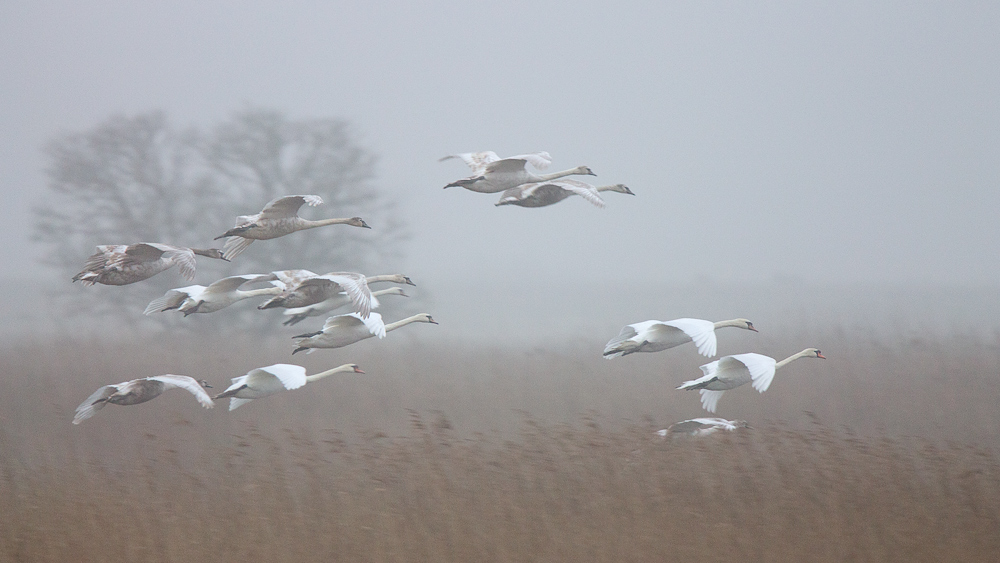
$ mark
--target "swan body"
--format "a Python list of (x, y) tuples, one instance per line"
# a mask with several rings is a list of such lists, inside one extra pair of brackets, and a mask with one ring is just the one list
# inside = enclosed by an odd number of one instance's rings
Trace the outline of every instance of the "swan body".
[(328, 318), (322, 330), (293, 337), (299, 339), (296, 343), (297, 347), (292, 354), (305, 350), (310, 354), (314, 348), (337, 348), (346, 346), (362, 340), (376, 336), (380, 339), (385, 337), (386, 333), (411, 323), (420, 322), (439, 324), (428, 314), (419, 314), (388, 324), (384, 324), (379, 313), (372, 313), (366, 320), (355, 313), (339, 315)]
[(478, 193), (497, 193), (527, 183), (549, 181), (571, 175), (595, 175), (589, 167), (584, 166), (549, 174), (537, 175), (526, 170), (526, 164), (530, 163), (538, 169), (546, 169), (552, 160), (547, 152), (525, 154), (501, 159), (492, 150), (476, 153), (465, 153), (443, 157), (440, 161), (455, 158), (461, 159), (473, 169), (473, 175), (448, 184), (444, 187), (462, 187)]
[(733, 431), (739, 428), (749, 428), (749, 424), (745, 421), (741, 420), (735, 420), (731, 421), (720, 418), (696, 418), (675, 423), (665, 429), (657, 431), (657, 434), (662, 437), (675, 436), (688, 436), (695, 437), (706, 436), (721, 431)]
[(296, 285), (287, 288), (282, 292), (257, 307), (262, 310), (277, 307), (290, 308), (306, 307), (337, 296), (342, 292), (346, 294), (352, 304), (362, 317), (368, 317), (372, 307), (372, 296), (365, 276), (359, 273), (345, 272), (339, 272), (310, 277), (303, 280)]
[[(335, 296), (315, 304), (307, 306), (288, 309), (283, 313), (288, 319), (282, 323), (285, 326), (292, 326), (310, 317), (320, 316), (340, 308), (352, 304), (346, 293), (342, 292)], [(404, 297), (409, 297), (399, 286), (372, 292), (372, 309), (378, 308), (379, 304), (377, 297), (385, 295), (396, 295)], [(371, 283), (371, 277), (368, 282)]]
[(605, 358), (610, 359), (637, 352), (657, 352), (678, 346), (693, 341), (702, 355), (709, 357), (716, 355), (717, 347), (716, 328), (735, 327), (757, 332), (752, 323), (745, 319), (737, 319), (715, 322), (699, 319), (681, 318), (668, 321), (651, 320), (628, 325), (622, 328), (618, 336), (612, 339), (607, 343), (603, 353)]
[(557, 203), (573, 195), (578, 195), (595, 206), (602, 208), (606, 205), (599, 192), (610, 191), (635, 195), (625, 184), (618, 184), (595, 187), (587, 183), (571, 179), (560, 179), (547, 182), (523, 184), (504, 191), (496, 206), (513, 205), (524, 207), (543, 207)]
[(302, 205), (316, 206), (324, 203), (319, 195), (292, 195), (278, 198), (268, 203), (259, 214), (238, 217), (235, 227), (215, 239), (228, 237), (224, 246), (223, 255), (227, 260), (231, 260), (240, 254), (255, 240), (267, 240), (287, 235), (297, 231), (336, 224), (345, 224), (357, 227), (370, 228), (361, 217), (345, 218), (335, 218), (312, 221), (298, 217), (297, 212)]
[(808, 348), (779, 362), (773, 358), (755, 353), (750, 353), (725, 356), (708, 364), (700, 366), (704, 375), (697, 379), (685, 382), (676, 388), (682, 390), (700, 390), (702, 407), (713, 414), (724, 391), (736, 388), (749, 383), (761, 394), (769, 388), (777, 369), (793, 361), (804, 357), (825, 359), (819, 349)]
[(195, 255), (227, 260), (219, 249), (196, 249), (157, 243), (143, 243), (127, 245), (97, 245), (98, 252), (89, 257), (85, 263), (84, 269), (72, 278), (72, 282), (81, 281), (86, 287), (98, 283), (108, 285), (126, 285), (147, 279), (176, 265), (185, 279), (193, 280), (195, 271)]
[(140, 404), (152, 400), (167, 390), (175, 388), (184, 389), (192, 393), (201, 405), (206, 408), (212, 408), (214, 404), (211, 398), (203, 389), (212, 387), (206, 382), (182, 375), (165, 374), (146, 378), (138, 379), (101, 387), (77, 407), (72, 424), (78, 424), (91, 417), (107, 404), (128, 405)]
[(337, 373), (351, 372), (365, 374), (356, 364), (345, 364), (332, 369), (312, 375), (306, 375), (306, 369), (300, 366), (287, 364), (276, 364), (254, 369), (244, 375), (232, 379), (232, 385), (212, 399), (230, 398), (229, 410), (231, 411), (252, 400), (262, 398), (286, 390), (291, 390), (299, 388), (309, 383)]
[(227, 307), (241, 300), (264, 295), (277, 295), (282, 293), (283, 288), (274, 286), (260, 289), (244, 290), (238, 289), (243, 285), (252, 282), (271, 278), (266, 274), (251, 274), (232, 276), (220, 279), (206, 287), (197, 285), (169, 290), (165, 295), (150, 302), (143, 313), (148, 315), (169, 310), (178, 310), (186, 316), (193, 313), (211, 313)]

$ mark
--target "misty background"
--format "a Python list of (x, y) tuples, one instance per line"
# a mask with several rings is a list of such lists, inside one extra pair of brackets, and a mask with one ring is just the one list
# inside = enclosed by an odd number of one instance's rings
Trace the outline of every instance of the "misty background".
[[(77, 326), (42, 298), (47, 287), (68, 293), (113, 292), (124, 288), (84, 288), (40, 263), (41, 246), (32, 239), (35, 206), (60, 206), (47, 189), (45, 144), (57, 137), (91, 130), (112, 117), (161, 110), (173, 126), (209, 129), (242, 111), (265, 107), (295, 119), (345, 119), (354, 142), (377, 157), (371, 184), (389, 202), (409, 233), (396, 255), (364, 273), (404, 273), (416, 281), (412, 306), (431, 313), (442, 325), (404, 338), (526, 343), (577, 340), (598, 348), (625, 324), (648, 319), (750, 317), (762, 331), (760, 337), (720, 335), (720, 353), (759, 351), (781, 357), (818, 342), (788, 342), (801, 329), (832, 327), (889, 340), (955, 333), (998, 338), (997, 229), (1000, 73), (1000, 8), (991, 3), (837, 2), (829, 5), (696, 3), (577, 4), (512, 2), (492, 6), (442, 1), (414, 7), (395, 3), (318, 3), (176, 2), (155, 6), (116, 2), (13, 2), (0, 5), (0, 209), (6, 244), (0, 245), (3, 329), (9, 335)], [(469, 172), (459, 161), (437, 162), (445, 154), (484, 150), (506, 155), (547, 150), (554, 158), (550, 171), (588, 164), (596, 173), (595, 185), (625, 183), (637, 196), (608, 193), (603, 211), (576, 197), (546, 209), (494, 208), (499, 195), (440, 188)], [(344, 215), (331, 203), (301, 212), (311, 219)], [(173, 269), (156, 277), (173, 287), (188, 285)], [(389, 219), (375, 215), (364, 217), (376, 233)], [(97, 245), (139, 241), (95, 239), (76, 269)], [(258, 212), (264, 201), (245, 201), (244, 213)], [(229, 310), (204, 316), (223, 324)]]

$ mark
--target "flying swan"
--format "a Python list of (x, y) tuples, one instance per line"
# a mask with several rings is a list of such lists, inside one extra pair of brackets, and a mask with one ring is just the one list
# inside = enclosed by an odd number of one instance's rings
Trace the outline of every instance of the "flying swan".
[(704, 375), (697, 379), (685, 382), (676, 388), (682, 390), (700, 390), (702, 407), (714, 414), (718, 402), (725, 390), (730, 390), (749, 383), (760, 393), (766, 392), (772, 381), (776, 370), (799, 358), (825, 358), (817, 348), (808, 348), (777, 363), (774, 358), (754, 353), (725, 356), (708, 364), (700, 366)]
[(635, 195), (625, 184), (618, 184), (595, 187), (587, 183), (571, 179), (561, 179), (548, 182), (524, 184), (504, 191), (496, 206), (513, 205), (532, 208), (548, 206), (559, 202), (573, 195), (578, 195), (597, 207), (602, 208), (607, 204), (598, 192), (611, 191), (631, 195)]
[(319, 195), (291, 195), (276, 199), (268, 203), (259, 214), (237, 217), (236, 226), (215, 239), (227, 238), (224, 246), (223, 255), (227, 260), (231, 260), (240, 254), (255, 240), (266, 240), (280, 237), (297, 231), (336, 224), (345, 224), (357, 227), (370, 228), (364, 220), (359, 217), (347, 218), (333, 218), (314, 221), (298, 217), (297, 212), (302, 205), (316, 206), (324, 203)]
[[(329, 298), (313, 305), (288, 309), (284, 311), (283, 315), (290, 317), (283, 322), (283, 326), (292, 326), (310, 317), (321, 316), (340, 308), (352, 304), (346, 293), (342, 292), (336, 296)], [(396, 295), (404, 297), (409, 297), (401, 287), (393, 287), (387, 289), (372, 291), (372, 309), (378, 308), (380, 304), (377, 297), (388, 295)], [(370, 284), (372, 278), (368, 278)]]
[(428, 314), (419, 314), (385, 325), (379, 313), (373, 313), (367, 318), (362, 318), (356, 313), (333, 316), (327, 319), (322, 330), (292, 337), (299, 339), (296, 343), (297, 347), (293, 350), (293, 354), (304, 350), (310, 353), (316, 348), (337, 348), (346, 346), (362, 340), (376, 336), (380, 339), (384, 338), (386, 333), (411, 323), (420, 322), (439, 324)]
[(595, 175), (589, 167), (583, 166), (555, 173), (537, 175), (526, 170), (525, 165), (529, 163), (541, 170), (547, 168), (552, 159), (547, 152), (525, 154), (501, 159), (492, 150), (476, 153), (464, 153), (442, 157), (439, 161), (457, 158), (467, 163), (473, 171), (473, 175), (448, 184), (444, 187), (462, 187), (478, 193), (498, 193), (525, 183), (545, 182), (571, 175)]
[(258, 289), (244, 290), (239, 289), (244, 285), (256, 281), (265, 281), (271, 279), (270, 274), (248, 274), (223, 278), (207, 286), (195, 285), (168, 290), (164, 296), (151, 301), (144, 311), (144, 315), (149, 315), (170, 310), (177, 310), (183, 313), (185, 317), (194, 313), (212, 313), (227, 307), (241, 300), (264, 295), (277, 295), (283, 293), (283, 288), (276, 286)]
[(248, 402), (286, 390), (292, 390), (337, 373), (351, 372), (365, 374), (356, 364), (345, 364), (335, 368), (312, 375), (306, 375), (306, 369), (300, 366), (287, 364), (277, 364), (254, 369), (246, 374), (232, 379), (232, 385), (212, 399), (230, 398), (229, 410), (231, 411)]
[(350, 272), (336, 272), (307, 278), (292, 286), (285, 284), (286, 288), (283, 292), (258, 306), (261, 310), (278, 307), (289, 308), (306, 307), (337, 296), (341, 293), (345, 293), (357, 312), (363, 317), (368, 317), (372, 307), (372, 296), (366, 277), (362, 274)]
[(182, 388), (192, 393), (201, 405), (206, 408), (212, 408), (214, 404), (211, 398), (203, 389), (212, 387), (205, 381), (182, 375), (165, 374), (146, 378), (138, 379), (101, 387), (77, 407), (75, 416), (72, 423), (78, 424), (91, 417), (107, 404), (128, 405), (140, 404), (152, 400), (167, 390), (175, 388)]
[(193, 280), (195, 272), (195, 255), (227, 260), (219, 249), (196, 249), (157, 243), (142, 243), (127, 245), (97, 245), (98, 252), (89, 257), (85, 263), (84, 269), (72, 278), (72, 282), (81, 281), (86, 287), (98, 283), (108, 285), (126, 285), (147, 279), (178, 264), (181, 275), (188, 280)]
[(733, 431), (739, 428), (749, 428), (749, 424), (745, 421), (741, 420), (734, 420), (730, 421), (722, 418), (695, 418), (675, 423), (665, 429), (660, 430), (656, 432), (659, 436), (664, 437), (688, 436), (697, 437), (710, 435), (719, 431)]
[(707, 357), (715, 356), (717, 349), (716, 329), (726, 327), (735, 327), (758, 332), (749, 320), (740, 318), (716, 322), (698, 319), (681, 318), (668, 321), (651, 320), (628, 325), (622, 328), (618, 336), (612, 339), (607, 343), (603, 353), (605, 358), (610, 359), (637, 352), (657, 352), (678, 346), (693, 341), (698, 348), (698, 352)]

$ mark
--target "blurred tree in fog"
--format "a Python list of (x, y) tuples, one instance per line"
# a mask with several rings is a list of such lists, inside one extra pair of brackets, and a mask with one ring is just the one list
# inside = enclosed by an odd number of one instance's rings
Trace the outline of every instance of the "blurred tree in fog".
[[(89, 131), (60, 135), (47, 145), (49, 188), (44, 202), (35, 209), (35, 238), (50, 247), (42, 260), (57, 269), (68, 285), (98, 244), (128, 244), (138, 242), (158, 242), (198, 248), (221, 247), (224, 240), (212, 240), (234, 225), (237, 216), (257, 213), (273, 198), (293, 194), (318, 194), (325, 205), (300, 209), (301, 216), (311, 219), (362, 216), (373, 229), (332, 226), (256, 243), (230, 263), (199, 257), (195, 281), (187, 283), (175, 268), (133, 285), (60, 288), (57, 296), (66, 313), (117, 317), (128, 323), (176, 322), (170, 313), (142, 317), (144, 305), (170, 288), (196, 284), (206, 285), (223, 276), (247, 273), (263, 273), (278, 269), (305, 268), (321, 273), (329, 271), (357, 271), (370, 274), (395, 272), (405, 228), (392, 206), (372, 184), (376, 157), (356, 144), (347, 122), (333, 119), (289, 119), (277, 111), (255, 109), (242, 112), (209, 130), (174, 130), (160, 111), (131, 117), (115, 116)], [(278, 325), (273, 313), (257, 311), (251, 302), (232, 306), (256, 317), (253, 325)], [(193, 317), (230, 316), (223, 324), (232, 325), (234, 310)]]

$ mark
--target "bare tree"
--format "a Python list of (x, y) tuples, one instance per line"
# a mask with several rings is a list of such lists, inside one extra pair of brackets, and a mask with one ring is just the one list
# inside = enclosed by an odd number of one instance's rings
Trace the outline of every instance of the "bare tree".
[[(393, 207), (373, 185), (376, 157), (355, 143), (347, 122), (331, 119), (290, 120), (277, 111), (255, 109), (239, 113), (208, 131), (172, 129), (162, 113), (156, 112), (131, 117), (115, 116), (90, 131), (59, 136), (47, 145), (49, 188), (44, 202), (35, 209), (35, 238), (50, 247), (43, 259), (69, 281), (98, 244), (128, 244), (136, 242), (159, 242), (201, 248), (213, 247), (212, 239), (233, 226), (237, 216), (257, 213), (270, 199), (291, 194), (318, 194), (326, 205), (301, 210), (306, 217), (362, 216), (373, 230), (330, 227), (256, 243), (231, 263), (199, 259), (195, 283), (205, 285), (225, 275), (266, 272), (278, 269), (305, 268), (319, 272), (346, 270), (370, 273), (393, 268), (407, 234)], [(142, 282), (125, 287), (93, 287), (59, 292), (60, 305), (67, 314), (116, 319), (123, 325), (156, 323), (141, 316), (144, 305), (170, 288), (190, 284), (172, 270)], [(160, 322), (173, 324), (166, 315), (159, 315)]]

